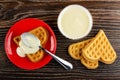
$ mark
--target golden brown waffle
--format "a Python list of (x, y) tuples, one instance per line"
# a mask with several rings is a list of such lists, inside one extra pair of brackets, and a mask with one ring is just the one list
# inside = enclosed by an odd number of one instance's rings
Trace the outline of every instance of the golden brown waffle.
[(76, 60), (80, 60), (82, 56), (82, 49), (92, 40), (90, 39), (84, 41), (71, 44), (68, 48), (68, 52), (71, 57)]
[(116, 58), (117, 57), (115, 52), (109, 41), (106, 36), (103, 30), (100, 30), (93, 40), (91, 40), (91, 42), (86, 46), (85, 47), (83, 50), (83, 56), (90, 61), (98, 61), (99, 60), (107, 64), (110, 64), (114, 62)]
[(68, 52), (71, 57), (76, 60), (81, 60), (81, 63), (86, 67), (89, 69), (95, 69), (97, 68), (99, 64), (98, 65), (98, 61), (100, 61), (106, 64), (112, 64), (115, 60), (117, 56), (116, 53), (110, 43), (105, 34), (103, 30), (100, 30), (96, 36), (94, 38), (90, 39), (80, 42), (71, 44), (68, 48)]
[(98, 61), (92, 62), (86, 59), (82, 56), (82, 50), (86, 45), (90, 43), (90, 41), (94, 38), (90, 39), (84, 41), (71, 44), (68, 48), (68, 52), (71, 57), (76, 60), (81, 60), (81, 62), (86, 68), (91, 69), (96, 69), (98, 66)]
[(19, 47), (19, 43), (21, 39), (20, 36), (17, 36), (13, 38), (13, 40)]
[(91, 69), (96, 69), (97, 68), (99, 64), (98, 65), (98, 61), (96, 61), (92, 62), (88, 60), (83, 57), (81, 58), (81, 62), (86, 68)]
[(36, 28), (30, 31), (30, 33), (34, 34), (35, 35), (40, 39), (42, 45), (43, 47), (46, 43), (48, 39), (48, 33), (46, 29), (42, 27), (37, 27), (39, 28)]
[[(43, 47), (46, 43), (48, 39), (48, 33), (46, 29), (40, 26), (40, 27), (34, 29), (30, 31), (29, 32), (33, 34), (39, 38), (41, 42), (41, 44)], [(26, 54), (26, 55), (30, 61), (34, 62), (38, 62), (39, 61), (43, 58), (44, 54), (45, 53), (41, 50), (37, 51), (36, 53), (30, 54)], [(17, 36), (13, 38), (14, 42), (19, 46), (20, 36)]]
[(41, 50), (38, 51), (34, 54), (26, 54), (26, 55), (30, 60), (30, 61), (34, 62), (38, 62), (39, 61), (43, 58), (44, 54), (43, 50), (39, 49)]

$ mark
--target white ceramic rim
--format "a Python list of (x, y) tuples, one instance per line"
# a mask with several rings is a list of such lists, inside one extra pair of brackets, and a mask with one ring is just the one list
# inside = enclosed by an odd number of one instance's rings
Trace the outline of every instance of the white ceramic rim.
[[(59, 13), (57, 21), (58, 28), (59, 30), (63, 35), (64, 36), (67, 38), (72, 39), (80, 39), (86, 36), (90, 33), (91, 30), (93, 25), (93, 21), (92, 16), (88, 9), (82, 6), (77, 4), (72, 4), (74, 5), (69, 5), (67, 6)], [(72, 7), (75, 6), (79, 7), (85, 11), (88, 16), (90, 21), (88, 31), (87, 29), (86, 33), (78, 38), (73, 38), (64, 33), (64, 32), (61, 27), (62, 27), (61, 24), (61, 19), (64, 14), (65, 11)]]

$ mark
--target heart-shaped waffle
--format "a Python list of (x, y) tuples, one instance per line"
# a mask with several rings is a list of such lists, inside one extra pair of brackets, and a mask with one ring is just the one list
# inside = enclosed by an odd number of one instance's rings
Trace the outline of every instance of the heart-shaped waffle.
[[(41, 44), (43, 47), (46, 43), (48, 39), (48, 33), (46, 29), (40, 26), (41, 27), (38, 27), (30, 31), (28, 31), (38, 37), (41, 42)], [(26, 54), (26, 55), (31, 62), (36, 62), (40, 61), (43, 57), (44, 56), (44, 52), (41, 50), (37, 51), (36, 53), (30, 54)], [(19, 47), (19, 43), (21, 39), (20, 36), (17, 36), (13, 38), (14, 41)]]
[(117, 56), (116, 57), (116, 53), (110, 43), (105, 34), (103, 30), (100, 30), (93, 40), (91, 40), (91, 42), (86, 46), (85, 47), (83, 50), (83, 56), (89, 60), (92, 61), (98, 61), (99, 60), (107, 64), (110, 64), (114, 62)]
[(86, 67), (89, 69), (96, 69), (99, 65), (98, 61), (94, 61), (94, 63), (92, 60), (92, 62), (88, 60), (83, 57), (81, 59), (81, 63)]
[(76, 60), (81, 60), (81, 63), (86, 67), (89, 69), (95, 69), (97, 68), (99, 64), (98, 65), (98, 61), (100, 61), (106, 64), (112, 64), (115, 60), (117, 57), (116, 53), (110, 43), (105, 34), (103, 30), (100, 30), (96, 36), (94, 38), (90, 39), (84, 41), (71, 44), (68, 48), (68, 52), (71, 57)]
[(71, 44), (68, 48), (68, 52), (71, 57), (76, 60), (80, 60), (82, 57), (82, 49), (92, 40), (90, 39), (84, 41)]

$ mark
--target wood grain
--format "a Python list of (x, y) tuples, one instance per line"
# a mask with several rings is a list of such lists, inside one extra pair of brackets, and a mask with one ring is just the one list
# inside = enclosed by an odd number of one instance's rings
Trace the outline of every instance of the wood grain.
[[(0, 49), (0, 80), (9, 79), (9, 80), (18, 79), (32, 79), (39, 80), (37, 79), (43, 80), (47, 79), (56, 80), (56, 79), (61, 80), (65, 79), (66, 80), (71, 80), (90, 79), (116, 79), (120, 80), (120, 0), (0, 0)], [(29, 71), (24, 70), (20, 69), (11, 63), (7, 57), (4, 48), (4, 40), (7, 32), (13, 24), (19, 20), (25, 18), (29, 18), (27, 17), (32, 17), (41, 19), (48, 23), (56, 34), (57, 42), (57, 48), (56, 55), (57, 55), (67, 60), (73, 64), (74, 65), (74, 69), (70, 71), (68, 71), (64, 70), (60, 65), (53, 60), (50, 63), (44, 67), (40, 69)], [(100, 64), (99, 68), (95, 70), (88, 70), (79, 62), (81, 61), (75, 61), (68, 55), (67, 50), (68, 45), (74, 42), (81, 41), (94, 36), (97, 33), (99, 29), (103, 29), (108, 37), (110, 41), (117, 53), (117, 59), (114, 64), (110, 65), (105, 65), (101, 63)], [(66, 6), (71, 4), (79, 4), (89, 9), (93, 17), (94, 22), (92, 31), (91, 32), (88, 36), (82, 39), (78, 40), (69, 40), (62, 36), (57, 27), (57, 19), (59, 12)]]

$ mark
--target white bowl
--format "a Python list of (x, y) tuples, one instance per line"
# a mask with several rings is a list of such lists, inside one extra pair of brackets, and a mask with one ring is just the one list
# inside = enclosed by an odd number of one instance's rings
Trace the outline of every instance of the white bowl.
[(76, 5), (70, 5), (64, 8), (60, 13), (58, 17), (57, 23), (58, 27), (58, 28), (63, 35), (67, 38), (72, 39), (79, 39), (84, 37), (87, 36), (90, 31), (91, 31), (93, 23), (92, 17), (89, 11), (84, 7), (80, 5), (74, 4)]

